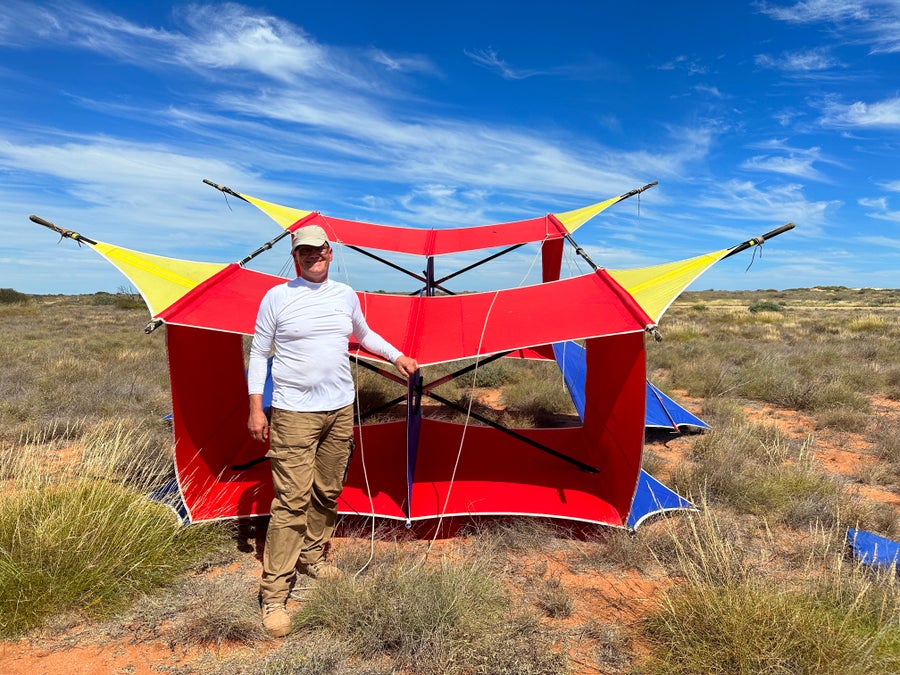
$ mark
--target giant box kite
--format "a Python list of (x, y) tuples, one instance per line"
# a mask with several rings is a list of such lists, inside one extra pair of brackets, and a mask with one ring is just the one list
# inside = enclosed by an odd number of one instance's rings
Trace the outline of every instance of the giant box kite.
[[(649, 185), (584, 208), (503, 224), (445, 229), (421, 229), (370, 224), (277, 205), (206, 182), (259, 208), (284, 228), (279, 235), (239, 262), (218, 264), (161, 257), (100, 242), (32, 215), (33, 220), (94, 249), (122, 272), (143, 295), (152, 315), (148, 330), (165, 323), (172, 395), (176, 478), (191, 522), (267, 514), (273, 494), (265, 444), (252, 441), (246, 429), (248, 402), (242, 336), (252, 334), (259, 302), (266, 291), (286, 279), (246, 269), (246, 263), (300, 226), (315, 224), (324, 228), (331, 242), (389, 263), (372, 250), (422, 256), (423, 274), (406, 271), (422, 288), (408, 296), (365, 292), (358, 294), (369, 325), (422, 366), (463, 361), (459, 373), (498, 358), (555, 359), (561, 344), (577, 345), (580, 372), (569, 388), (580, 397), (581, 424), (559, 428), (507, 428), (483, 416), (462, 423), (422, 416), (423, 397), (454, 405), (434, 390), (454, 373), (428, 382), (418, 373), (395, 405), (406, 403), (406, 418), (383, 422), (366, 421), (373, 411), (359, 410), (354, 453), (339, 506), (339, 512), (416, 522), (451, 517), (490, 515), (530, 515), (625, 527), (638, 521), (631, 509), (643, 489), (662, 511), (665, 488), (641, 471), (647, 391), (644, 335), (657, 333), (657, 323), (673, 300), (697, 277), (716, 262), (792, 227), (787, 225), (733, 247), (666, 264), (638, 269), (608, 270), (594, 264), (572, 238), (575, 230), (605, 209), (646, 189)], [(455, 295), (446, 285), (451, 277), (530, 242), (540, 245), (543, 282), (521, 287)], [(457, 272), (437, 278), (435, 260), (445, 254), (503, 249)], [(567, 243), (591, 265), (588, 273), (560, 279), (562, 253)], [(348, 355), (389, 378), (400, 379), (351, 341)]]

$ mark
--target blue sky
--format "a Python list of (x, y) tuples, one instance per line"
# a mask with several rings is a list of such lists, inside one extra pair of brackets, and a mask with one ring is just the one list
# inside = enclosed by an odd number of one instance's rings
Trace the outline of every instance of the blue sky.
[[(597, 264), (615, 269), (662, 263), (730, 246), (792, 220), (798, 227), (767, 244), (748, 271), (749, 252), (722, 262), (692, 288), (746, 289), (814, 286), (899, 287), (900, 270), (900, 1), (834, 0), (795, 2), (468, 2), (286, 2), (246, 3), (6, 2), (0, 20), (0, 286), (32, 293), (114, 291), (128, 282), (98, 256), (27, 221), (32, 213), (101, 241), (172, 257), (223, 262), (238, 260), (280, 230), (253, 208), (203, 185), (203, 177), (264, 199), (330, 215), (396, 225), (443, 227), (501, 222), (573, 209), (657, 180), (660, 186), (612, 208), (575, 233)], [(521, 250), (456, 286), (473, 290), (522, 284), (534, 262), (534, 251)], [(341, 253), (336, 273), (361, 289), (408, 287), (403, 277)], [(276, 273), (288, 258), (285, 247), (253, 265)]]

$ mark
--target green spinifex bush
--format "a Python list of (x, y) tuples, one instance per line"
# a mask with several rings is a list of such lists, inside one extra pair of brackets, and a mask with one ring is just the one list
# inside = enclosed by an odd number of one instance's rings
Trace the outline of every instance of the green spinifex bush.
[(783, 311), (783, 307), (779, 304), (775, 302), (767, 300), (761, 300), (754, 302), (748, 307), (749, 311), (753, 313), (760, 312), (778, 312)]
[(362, 576), (317, 586), (295, 616), (294, 622), (308, 632), (331, 631), (344, 643), (353, 645), (357, 656), (364, 659), (388, 653), (395, 664), (417, 673), (566, 673), (566, 657), (554, 649), (547, 634), (536, 621), (524, 616), (510, 616), (510, 609), (513, 604), (500, 582), (486, 565), (473, 560), (443, 561), (439, 564), (417, 565), (395, 560)]
[[(214, 527), (181, 528), (170, 509), (146, 498), (148, 489), (135, 488), (136, 479), (87, 471), (77, 457), (61, 462), (31, 446), (16, 449), (19, 461), (8, 463), (15, 468), (0, 497), (0, 635), (12, 636), (34, 627), (56, 614), (75, 611), (100, 616), (119, 610), (136, 592), (147, 591), (168, 581), (200, 561), (223, 541), (220, 531)], [(107, 463), (121, 473), (123, 464), (110, 456)], [(12, 449), (0, 453), (0, 460), (6, 460)], [(93, 452), (99, 452), (97, 440)]]
[(752, 562), (752, 556), (732, 539), (709, 509), (690, 517), (687, 530), (673, 539), (676, 561), (673, 572), (680, 580), (669, 590), (656, 611), (645, 621), (646, 634), (655, 648), (642, 673), (877, 673), (900, 672), (900, 584), (895, 574), (877, 574), (845, 561), (841, 551), (832, 546), (842, 528), (817, 532), (820, 540), (798, 575), (780, 577), (766, 573), (764, 564)]

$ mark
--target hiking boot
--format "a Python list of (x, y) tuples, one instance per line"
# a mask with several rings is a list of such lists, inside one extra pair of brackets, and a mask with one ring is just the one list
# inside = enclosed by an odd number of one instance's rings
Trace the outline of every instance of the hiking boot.
[(323, 560), (321, 560), (315, 563), (307, 564), (299, 566), (299, 571), (316, 580), (335, 580), (344, 577), (344, 572), (335, 566)]
[(291, 621), (286, 611), (283, 603), (267, 603), (262, 605), (261, 611), (263, 625), (266, 631), (271, 637), (276, 638), (284, 637), (291, 632)]

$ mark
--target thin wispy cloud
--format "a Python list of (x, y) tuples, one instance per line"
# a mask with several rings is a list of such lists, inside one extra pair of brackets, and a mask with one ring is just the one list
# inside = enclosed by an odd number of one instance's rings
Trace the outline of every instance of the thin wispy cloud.
[(676, 70), (685, 72), (689, 75), (703, 75), (708, 73), (708, 68), (704, 65), (700, 59), (692, 56), (683, 55), (679, 55), (657, 67), (661, 70), (668, 71), (674, 71)]
[(498, 52), (492, 48), (483, 49), (466, 49), (462, 52), (474, 63), (495, 73), (505, 80), (523, 80), (538, 76), (547, 76), (575, 81), (618, 80), (623, 78), (622, 69), (612, 61), (592, 55), (576, 62), (557, 64), (544, 64), (539, 68), (527, 68), (514, 66), (501, 58)]
[(863, 101), (858, 101), (848, 104), (833, 102), (829, 103), (824, 106), (821, 123), (826, 126), (866, 129), (887, 129), (900, 128), (900, 96), (868, 103)]
[(755, 63), (761, 67), (795, 73), (814, 73), (835, 68), (841, 65), (840, 61), (831, 55), (828, 47), (810, 50), (786, 52), (776, 56), (765, 54), (757, 55), (754, 59)]
[(836, 31), (843, 41), (849, 42), (861, 41), (870, 46), (870, 54), (895, 53), (900, 51), (900, 5), (894, 0), (808, 0), (786, 5), (762, 2), (759, 6), (761, 12), (776, 20), (794, 24), (816, 25), (823, 24)]
[(813, 167), (813, 159), (802, 157), (782, 157), (759, 155), (745, 160), (741, 166), (745, 170), (770, 172), (818, 181), (827, 182), (827, 178)]
[(887, 209), (887, 199), (883, 197), (879, 198), (861, 198), (858, 202), (859, 204), (868, 208), (872, 208), (883, 211)]
[(408, 73), (439, 74), (431, 60), (421, 55), (392, 55), (381, 49), (372, 49), (369, 53), (373, 61), (384, 66), (389, 70), (399, 72)]
[[(862, 237), (861, 241), (872, 247), (894, 250), (900, 253), (900, 237)], [(887, 287), (893, 288), (895, 286), (889, 284), (895, 283), (893, 280), (887, 279), (886, 284)], [(896, 222), (900, 222), (900, 213), (897, 214)]]
[(383, 92), (385, 83), (372, 81), (372, 66), (376, 64), (393, 71), (433, 72), (425, 57), (410, 55), (393, 55), (382, 49), (349, 49), (323, 45), (295, 24), (235, 3), (212, 5), (189, 4), (172, 10), (176, 28), (167, 30), (143, 27), (113, 14), (76, 3), (52, 4), (45, 8), (17, 3), (16, 16), (0, 27), (0, 39), (8, 44), (35, 44), (49, 39), (56, 47), (89, 50), (142, 68), (155, 69), (177, 66), (210, 77), (229, 74), (234, 85), (241, 83), (240, 75), (267, 78), (272, 81), (286, 84), (314, 86), (324, 83), (356, 90)]
[(704, 85), (697, 85), (694, 90), (701, 93), (706, 94), (718, 99), (724, 98), (723, 94), (716, 86)]
[(887, 197), (872, 199), (860, 199), (859, 202), (861, 206), (872, 209), (865, 214), (872, 218), (893, 222), (900, 223), (900, 211), (896, 210), (890, 210)]
[(742, 166), (745, 170), (770, 172), (827, 183), (833, 181), (813, 165), (818, 164), (826, 164), (840, 167), (840, 162), (826, 156), (819, 147), (803, 148), (792, 146), (782, 139), (771, 139), (765, 142), (750, 145), (751, 148), (765, 150), (767, 154), (754, 155), (743, 162)]
[(706, 194), (697, 199), (697, 204), (714, 211), (727, 212), (736, 218), (777, 224), (781, 220), (802, 223), (807, 235), (819, 233), (826, 222), (826, 211), (839, 207), (841, 202), (820, 200), (810, 201), (805, 197), (803, 185), (797, 183), (782, 185), (776, 188), (749, 181), (730, 180), (708, 190)]
[(823, 22), (840, 23), (850, 21), (867, 21), (871, 16), (869, 7), (874, 4), (882, 4), (869, 2), (862, 0), (804, 0), (791, 4), (760, 3), (760, 9), (764, 13), (775, 19), (792, 23), (814, 23)]
[(543, 71), (535, 69), (514, 68), (501, 58), (496, 50), (487, 47), (486, 49), (464, 50), (465, 55), (478, 65), (498, 74), (504, 79), (513, 80), (519, 80), (543, 74)]

